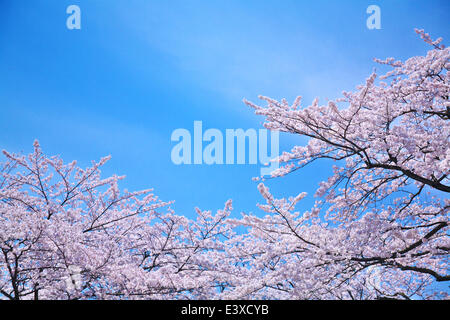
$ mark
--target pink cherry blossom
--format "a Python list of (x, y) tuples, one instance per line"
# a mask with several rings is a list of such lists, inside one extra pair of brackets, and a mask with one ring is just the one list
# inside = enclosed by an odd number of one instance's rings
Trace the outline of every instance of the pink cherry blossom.
[(279, 101), (263, 96), (259, 97), (268, 104), (263, 107), (245, 100), (247, 105), (266, 118), (265, 127), (311, 138), (306, 146), (296, 146), (278, 158), (282, 167), (272, 173), (272, 177), (280, 177), (302, 168), (314, 161), (326, 159), (335, 161), (332, 175), (321, 183), (315, 195), (320, 198), (312, 211), (298, 214), (286, 199), (275, 199), (263, 184), (258, 187), (267, 204), (259, 206), (271, 215), (261, 218), (247, 215), (234, 223), (247, 226), (249, 230), (244, 248), (250, 258), (246, 261), (258, 275), (259, 282), (240, 289), (234, 297), (251, 297), (290, 299), (325, 299), (426, 298), (447, 297), (447, 293), (442, 293), (435, 289), (434, 283), (450, 281), (448, 260), (449, 244), (448, 229), (450, 150), (450, 104), (449, 100), (450, 86), (450, 50), (441, 44), (442, 38), (435, 41), (422, 30), (415, 30), (432, 48), (426, 55), (413, 57), (403, 62), (391, 58), (376, 61), (392, 68), (387, 74), (380, 76), (374, 73), (354, 92), (343, 92), (343, 97), (321, 106), (316, 98), (309, 107), (300, 107), (300, 96), (291, 106), (284, 100)]

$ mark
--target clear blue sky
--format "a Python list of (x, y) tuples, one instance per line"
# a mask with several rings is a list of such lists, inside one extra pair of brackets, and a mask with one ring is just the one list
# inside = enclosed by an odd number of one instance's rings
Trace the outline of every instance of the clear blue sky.
[[(193, 216), (193, 207), (217, 210), (229, 198), (234, 199), (235, 213), (255, 211), (255, 203), (261, 200), (252, 177), (259, 175), (259, 165), (176, 166), (171, 161), (171, 132), (177, 128), (192, 128), (193, 120), (202, 120), (205, 128), (260, 128), (263, 119), (256, 116), (242, 102), (243, 97), (256, 101), (258, 94), (291, 100), (301, 94), (307, 104), (316, 96), (322, 99), (339, 97), (341, 90), (351, 90), (368, 76), (376, 65), (371, 59), (390, 57), (404, 58), (425, 53), (428, 48), (414, 33), (413, 28), (423, 28), (434, 36), (442, 36), (449, 45), (449, 1), (282, 1), (229, 0), (215, 1), (47, 0), (26, 1), (0, 0), (0, 150), (31, 152), (33, 139), (38, 138), (47, 154), (60, 154), (66, 161), (77, 159), (82, 166), (109, 153), (113, 159), (104, 169), (105, 174), (126, 174), (128, 179), (121, 186), (134, 190), (150, 187), (164, 200), (177, 200), (173, 206), (178, 214)], [(328, 164), (319, 164), (287, 177), (270, 181), (267, 185), (278, 195), (294, 195), (302, 191), (308, 192), (309, 196), (303, 205), (308, 210), (319, 181), (329, 173)], [(82, 15), (82, 30), (66, 29), (66, 7), (72, 4), (80, 5)], [(366, 9), (371, 3), (381, 7), (381, 30), (367, 30), (366, 25)], [(281, 150), (305, 142), (296, 137), (282, 136)]]

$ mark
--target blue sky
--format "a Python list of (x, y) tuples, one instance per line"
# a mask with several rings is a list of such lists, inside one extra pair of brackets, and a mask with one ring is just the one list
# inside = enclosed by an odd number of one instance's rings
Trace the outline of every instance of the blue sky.
[[(170, 141), (172, 130), (179, 128), (191, 129), (195, 120), (202, 120), (205, 128), (260, 128), (263, 120), (242, 103), (243, 97), (256, 102), (258, 94), (291, 100), (301, 94), (307, 104), (316, 96), (324, 99), (338, 97), (342, 90), (351, 90), (368, 76), (377, 65), (371, 59), (389, 57), (404, 58), (425, 53), (428, 48), (414, 33), (413, 28), (423, 28), (433, 36), (443, 36), (447, 45), (450, 38), (448, 18), (450, 1), (282, 1), (227, 1), (49, 0), (26, 1), (0, 0), (0, 150), (31, 152), (33, 140), (37, 138), (48, 155), (59, 154), (68, 162), (76, 158), (83, 167), (92, 160), (110, 154), (112, 159), (103, 170), (106, 175), (115, 173), (128, 175), (122, 186), (134, 190), (152, 187), (163, 200), (175, 200), (174, 208), (178, 214), (193, 216), (195, 206), (215, 210), (231, 197), (234, 201), (235, 213), (255, 211), (255, 205), (261, 198), (251, 178), (259, 174), (259, 165), (174, 165), (169, 157), (174, 143)], [(302, 207), (307, 210), (314, 199), (312, 195), (318, 184), (330, 171), (328, 163), (320, 163), (287, 177), (269, 181), (268, 185), (276, 195), (290, 196), (306, 190), (309, 194)], [(67, 30), (66, 25), (66, 8), (73, 3), (81, 7), (81, 30)], [(366, 25), (366, 9), (371, 3), (381, 7), (381, 30), (367, 30)], [(281, 150), (288, 150), (292, 145), (305, 143), (301, 138), (282, 135)]]

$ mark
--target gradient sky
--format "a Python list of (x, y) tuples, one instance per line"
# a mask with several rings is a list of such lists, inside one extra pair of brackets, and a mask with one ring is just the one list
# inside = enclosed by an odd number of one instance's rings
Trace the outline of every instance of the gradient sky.
[[(260, 129), (263, 120), (242, 103), (243, 97), (256, 102), (258, 94), (291, 100), (301, 94), (308, 105), (316, 96), (323, 101), (339, 97), (342, 90), (351, 90), (365, 79), (377, 66), (371, 59), (391, 57), (402, 58), (425, 54), (429, 47), (414, 34), (414, 28), (423, 28), (434, 37), (444, 37), (444, 43), (449, 45), (450, 33), (448, 16), (450, 1), (289, 1), (285, 0), (269, 1), (215, 1), (61, 0), (42, 0), (30, 1), (0, 0), (0, 150), (31, 152), (33, 140), (38, 139), (47, 155), (59, 154), (68, 162), (76, 158), (83, 167), (105, 155), (112, 155), (112, 159), (102, 171), (107, 175), (115, 173), (128, 176), (121, 186), (134, 190), (152, 187), (163, 200), (177, 200), (173, 207), (178, 214), (193, 216), (193, 207), (215, 210), (231, 197), (234, 201), (235, 213), (256, 211), (255, 205), (261, 198), (251, 177), (259, 175), (259, 165), (173, 165), (169, 154), (175, 143), (170, 141), (172, 130), (179, 128), (191, 129), (195, 120), (202, 120), (204, 128), (251, 128)], [(267, 183), (276, 196), (290, 196), (306, 190), (309, 194), (302, 207), (307, 210), (313, 201), (313, 194), (319, 183), (330, 172), (329, 163), (320, 163), (286, 177), (273, 180)], [(82, 16), (82, 30), (67, 30), (66, 25), (66, 7), (72, 4), (80, 5)], [(366, 9), (371, 3), (381, 7), (381, 30), (367, 30), (366, 25)], [(305, 142), (298, 137), (282, 135), (281, 151)]]

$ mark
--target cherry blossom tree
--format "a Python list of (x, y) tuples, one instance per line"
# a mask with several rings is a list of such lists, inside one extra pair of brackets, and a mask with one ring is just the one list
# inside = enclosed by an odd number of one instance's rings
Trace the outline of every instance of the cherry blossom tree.
[(332, 175), (316, 190), (317, 201), (310, 210), (296, 210), (306, 193), (287, 198), (275, 198), (263, 182), (257, 186), (266, 203), (258, 205), (265, 216), (245, 214), (239, 219), (231, 219), (232, 202), (228, 201), (216, 214), (198, 209), (196, 219), (176, 215), (170, 208), (170, 202), (160, 201), (151, 189), (134, 192), (118, 189), (123, 176), (101, 177), (100, 169), (110, 158), (104, 158), (85, 169), (78, 168), (76, 162), (66, 164), (57, 156), (49, 157), (44, 155), (38, 142), (34, 142), (34, 152), (27, 156), (2, 151), (7, 161), (0, 164), (0, 299), (375, 299), (448, 298), (448, 292), (441, 292), (436, 284), (449, 282), (449, 204), (450, 136), (449, 66), (450, 50), (421, 30), (416, 31), (432, 48), (425, 56), (413, 57), (404, 62), (391, 59), (375, 60), (391, 69), (383, 76), (373, 73), (355, 92), (344, 92), (342, 98), (320, 105), (317, 99), (308, 107), (302, 107), (300, 97), (291, 106), (286, 101), (260, 97), (268, 104), (263, 107), (244, 101), (266, 119), (266, 128), (309, 137), (307, 146), (296, 146), (276, 159), (281, 165), (271, 176), (277, 178), (301, 169), (318, 160), (334, 163)]
[(59, 157), (48, 157), (43, 154), (37, 140), (34, 144), (34, 152), (28, 156), (19, 155), (3, 152), (7, 160), (0, 166), (0, 299), (148, 299), (203, 298), (213, 296), (222, 284), (210, 267), (219, 261), (224, 252), (220, 238), (231, 237), (231, 230), (224, 222), (231, 210), (231, 201), (215, 215), (208, 211), (198, 211), (198, 218), (192, 221), (182, 216), (177, 216), (168, 208), (169, 202), (162, 202), (153, 194), (151, 189), (136, 192), (120, 191), (117, 183), (125, 177), (115, 176), (102, 179), (100, 169), (110, 158), (104, 158), (87, 169), (78, 168), (75, 161), (65, 165)]
[(377, 299), (443, 298), (449, 296), (435, 287), (436, 283), (449, 281), (449, 258), (450, 240), (448, 234), (449, 218), (450, 118), (450, 50), (441, 44), (442, 39), (433, 40), (422, 30), (415, 30), (431, 48), (425, 56), (415, 56), (403, 62), (391, 58), (375, 61), (391, 69), (381, 77), (374, 73), (354, 92), (343, 92), (342, 98), (320, 105), (317, 98), (309, 107), (301, 107), (301, 96), (290, 106), (286, 100), (279, 101), (263, 96), (259, 97), (268, 104), (264, 107), (244, 100), (257, 114), (266, 117), (265, 127), (310, 138), (306, 146), (296, 146), (276, 159), (282, 166), (272, 173), (272, 178), (284, 176), (319, 160), (333, 162), (333, 174), (315, 191), (318, 199), (314, 208), (303, 213), (295, 212), (295, 205), (305, 194), (287, 199), (275, 199), (263, 183), (258, 187), (266, 202), (258, 207), (269, 214), (263, 218), (247, 215), (233, 223), (247, 226), (250, 232), (241, 238), (241, 244), (232, 249), (239, 252), (242, 263), (249, 265), (257, 280), (243, 279), (239, 289), (228, 293), (235, 298), (330, 299)]

